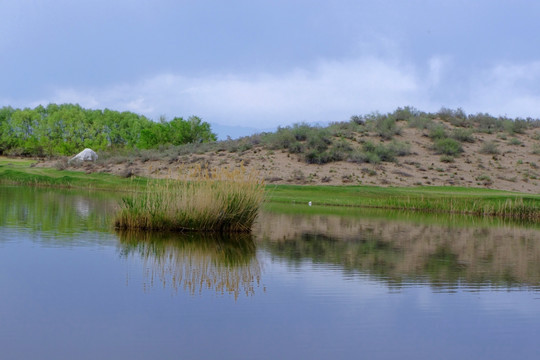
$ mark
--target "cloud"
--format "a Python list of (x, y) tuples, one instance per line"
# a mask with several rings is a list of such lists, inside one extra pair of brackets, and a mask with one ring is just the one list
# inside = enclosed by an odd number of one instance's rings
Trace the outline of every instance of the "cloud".
[(464, 106), (468, 107), (470, 113), (473, 110), (477, 112), (488, 112), (495, 115), (507, 115), (513, 117), (540, 117), (540, 86), (540, 61), (518, 64), (499, 64), (487, 69), (471, 82), (470, 95), (467, 102)]
[(218, 74), (199, 77), (191, 77), (170, 73), (156, 75), (131, 84), (121, 84), (106, 88), (82, 89), (63, 88), (54, 90), (50, 97), (32, 103), (65, 102), (78, 103), (85, 107), (98, 108), (106, 107), (142, 113), (154, 118), (164, 114), (168, 116), (188, 116), (195, 113), (208, 121), (230, 125), (264, 128), (303, 121), (312, 122), (321, 122), (345, 120), (354, 114), (376, 111), (389, 111), (398, 106), (420, 103), (426, 90), (413, 67), (395, 62), (370, 57), (337, 61), (321, 61), (310, 68), (298, 68), (279, 74)]
[[(120, 84), (105, 88), (83, 89), (56, 89), (51, 97), (34, 103), (78, 103), (86, 107), (134, 111), (156, 119), (162, 114), (168, 117), (197, 115), (214, 124), (265, 129), (301, 122), (317, 122), (344, 121), (354, 114), (364, 114), (374, 111), (387, 112), (401, 106), (410, 105), (425, 111), (436, 111), (442, 106), (461, 107), (470, 112), (489, 112), (494, 115), (525, 116), (539, 116), (540, 92), (538, 86), (540, 82), (540, 62), (517, 65), (497, 65), (471, 76), (469, 81), (452, 82), (452, 63), (445, 56), (435, 56), (428, 60), (424, 68), (392, 60), (370, 57), (341, 60), (328, 60), (320, 61), (311, 67), (298, 68), (278, 74), (261, 73), (257, 74), (216, 74), (194, 77), (171, 73), (160, 74), (132, 83)], [(459, 94), (458, 98), (450, 98), (450, 94)]]

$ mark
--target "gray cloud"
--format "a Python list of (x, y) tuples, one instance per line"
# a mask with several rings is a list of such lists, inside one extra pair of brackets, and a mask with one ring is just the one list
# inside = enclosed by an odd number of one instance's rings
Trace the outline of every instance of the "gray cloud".
[[(442, 106), (461, 107), (470, 112), (489, 112), (495, 115), (524, 116), (539, 116), (540, 93), (534, 84), (540, 83), (540, 62), (517, 65), (497, 65), (471, 78), (466, 88), (452, 89), (452, 83), (448, 81), (451, 74), (451, 62), (442, 55), (428, 60), (424, 69), (395, 61), (369, 57), (336, 61), (321, 61), (311, 67), (293, 69), (282, 74), (220, 74), (201, 77), (192, 77), (169, 73), (161, 74), (132, 83), (115, 85), (107, 88), (81, 89), (57, 89), (51, 97), (34, 103), (63, 102), (77, 103), (90, 108), (108, 108), (133, 111), (154, 118), (164, 115), (168, 117), (197, 115), (212, 123), (234, 126), (242, 126), (263, 129), (300, 122), (322, 122), (346, 120), (353, 114), (362, 114), (374, 111), (391, 111), (400, 106), (410, 105), (426, 111), (436, 111)], [(460, 99), (446, 103), (444, 93), (460, 93)]]

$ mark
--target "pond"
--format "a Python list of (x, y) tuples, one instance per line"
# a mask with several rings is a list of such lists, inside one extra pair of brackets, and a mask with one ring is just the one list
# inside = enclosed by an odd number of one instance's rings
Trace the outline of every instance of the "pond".
[(537, 358), (538, 350), (537, 335), (540, 331), (540, 227), (534, 224), (519, 224), (489, 219), (436, 215), (425, 216), (395, 212), (268, 204), (260, 215), (251, 236), (209, 236), (115, 232), (110, 223), (118, 200), (117, 194), (45, 189), (34, 189), (0, 186), (0, 346), (2, 359), (299, 359), (396, 359), (480, 359)]

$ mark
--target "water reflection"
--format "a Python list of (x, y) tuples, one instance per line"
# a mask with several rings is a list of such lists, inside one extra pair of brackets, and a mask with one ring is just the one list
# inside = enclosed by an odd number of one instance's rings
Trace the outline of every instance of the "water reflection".
[(102, 232), (110, 230), (111, 219), (116, 209), (116, 203), (115, 194), (96, 192), (39, 188), (15, 187), (0, 186), (0, 226), (5, 226), (23, 228), (28, 231), (52, 232), (64, 236), (89, 230)]
[[(118, 237), (121, 257), (140, 257), (148, 269), (147, 286), (152, 286), (157, 282), (175, 289), (182, 288), (194, 295), (208, 288), (220, 293), (252, 295), (260, 285), (261, 267), (256, 254), (258, 249), (294, 265), (307, 260), (315, 264), (330, 265), (345, 272), (345, 276), (368, 275), (395, 289), (417, 284), (428, 284), (434, 291), (451, 291), (457, 287), (470, 289), (505, 288), (540, 288), (540, 231), (534, 223), (526, 225), (488, 219), (442, 215), (424, 216), (418, 214), (338, 208), (306, 209), (312, 214), (261, 212), (251, 236), (217, 237), (190, 235), (125, 233), (114, 236), (111, 222), (117, 203), (114, 194), (94, 192), (14, 187), (0, 187), (0, 230), (0, 242), (15, 240), (16, 236), (10, 229), (32, 233), (32, 241), (66, 247), (106, 244), (114, 245)], [(267, 255), (260, 253), (259, 259)]]
[(256, 228), (257, 239), (271, 254), (285, 259), (292, 264), (298, 264), (306, 259), (315, 263), (337, 265), (349, 274), (359, 273), (367, 274), (385, 282), (394, 289), (415, 284), (429, 284), (434, 290), (451, 291), (457, 287), (472, 289), (529, 287), (538, 290), (540, 286), (540, 230), (509, 226), (491, 227), (461, 227), (407, 222), (373, 218), (366, 219), (354, 217), (323, 215), (286, 215), (266, 212), (261, 214)]
[(118, 233), (120, 244), (120, 253), (122, 257), (136, 256), (142, 258), (147, 269), (147, 281), (144, 287), (153, 286), (157, 283), (165, 287), (170, 287), (176, 290), (181, 288), (192, 295), (200, 294), (205, 290), (212, 290), (217, 293), (233, 295), (236, 300), (240, 295), (249, 296), (255, 294), (256, 289), (260, 287), (261, 273), (261, 267), (256, 256), (256, 247), (250, 234), (215, 235), (159, 233), (127, 231)]

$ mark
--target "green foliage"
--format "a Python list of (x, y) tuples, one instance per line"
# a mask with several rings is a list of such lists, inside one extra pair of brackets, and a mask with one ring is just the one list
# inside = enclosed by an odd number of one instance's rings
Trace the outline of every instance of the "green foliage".
[(413, 107), (407, 106), (403, 108), (399, 107), (391, 114), (396, 121), (409, 121), (413, 119), (419, 118), (424, 115), (418, 110)]
[(140, 138), (137, 143), (137, 147), (144, 149), (156, 148), (160, 145), (168, 144), (177, 146), (184, 144), (210, 142), (216, 140), (216, 135), (211, 132), (209, 123), (204, 122), (198, 117), (193, 116), (186, 120), (180, 117), (175, 118), (169, 122), (163, 120), (158, 123), (152, 123), (147, 128), (142, 130)]
[(40, 106), (35, 108), (15, 109), (8, 107), (0, 108), (0, 154), (26, 155), (39, 156), (71, 155), (87, 147), (97, 150), (124, 148), (132, 149), (137, 147), (146, 149), (165, 144), (177, 145), (186, 143), (214, 141), (217, 137), (211, 132), (209, 124), (196, 117), (191, 117), (186, 121), (181, 118), (176, 118), (169, 122), (155, 123), (143, 116), (128, 112), (120, 112), (109, 110), (94, 110), (86, 109), (74, 104), (50, 104), (46, 107)]
[(472, 130), (470, 129), (466, 129), (458, 128), (453, 130), (450, 136), (452, 138), (458, 141), (463, 142), (467, 142), (471, 143), (475, 142), (475, 139), (472, 134)]
[(467, 116), (463, 109), (459, 108), (455, 110), (446, 108), (443, 107), (436, 115), (440, 119), (453, 125), (459, 127), (466, 127), (470, 126), (470, 122), (467, 121)]
[(396, 157), (410, 155), (410, 144), (402, 142), (393, 141), (387, 145), (381, 143), (377, 144), (368, 141), (364, 143), (361, 150), (359, 149), (351, 152), (348, 159), (352, 162), (361, 163), (377, 164), (381, 162), (389, 162), (394, 161)]
[(391, 151), (396, 155), (394, 156), (406, 156), (411, 154), (410, 150), (411, 146), (408, 142), (401, 142), (393, 140), (388, 146)]
[(430, 118), (426, 116), (418, 116), (420, 117), (409, 118), (408, 121), (409, 127), (413, 128), (424, 129), (428, 129), (432, 127), (433, 125), (433, 120)]
[(440, 139), (436, 140), (434, 144), (434, 148), (437, 154), (456, 156), (463, 152), (463, 148), (459, 142), (453, 139), (449, 138)]
[(355, 139), (355, 133), (362, 133), (366, 131), (364, 127), (353, 121), (348, 122), (341, 122), (331, 123), (328, 129), (331, 135), (334, 136), (349, 139)]
[(396, 118), (392, 115), (383, 115), (376, 113), (374, 113), (371, 122), (375, 132), (382, 138), (386, 140), (391, 139), (395, 135), (399, 135), (401, 132), (401, 128), (398, 127), (396, 123)]
[(510, 134), (523, 134), (528, 127), (528, 124), (526, 120), (518, 118), (513, 120), (511, 119), (504, 118), (502, 121), (504, 130)]
[(307, 163), (316, 164), (322, 164), (334, 161), (338, 161), (345, 158), (343, 151), (347, 151), (344, 146), (342, 140), (334, 149), (333, 144), (332, 135), (328, 128), (324, 128), (302, 124), (296, 124), (291, 127), (278, 128), (276, 133), (263, 134), (261, 141), (268, 149), (285, 149), (292, 154), (303, 154), (303, 158)]
[(473, 123), (476, 128), (481, 132), (490, 133), (501, 131), (504, 129), (502, 121), (486, 113), (479, 113), (475, 115), (469, 115), (469, 121)]
[(447, 138), (448, 137), (445, 127), (442, 125), (437, 125), (433, 127), (432, 127), (429, 133), (429, 137), (434, 140)]

